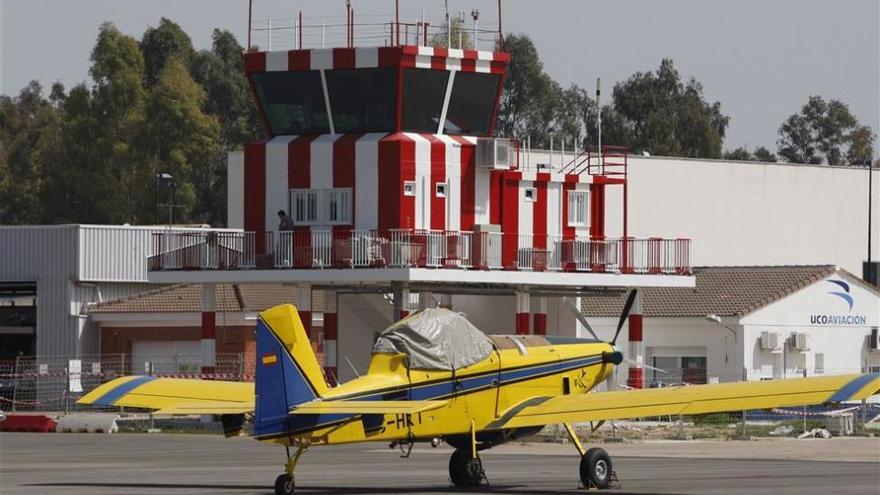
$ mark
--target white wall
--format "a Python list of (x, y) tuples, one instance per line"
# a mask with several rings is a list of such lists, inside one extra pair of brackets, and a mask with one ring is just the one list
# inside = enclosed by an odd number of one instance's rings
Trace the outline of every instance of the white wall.
[[(861, 275), (861, 264), (867, 257), (868, 170), (862, 168), (780, 164), (631, 156), (628, 162), (629, 235), (636, 237), (692, 238), (691, 261), (694, 266), (718, 265), (835, 264), (857, 275)], [(607, 187), (607, 204), (606, 231), (609, 236), (620, 236), (622, 227), (622, 187)], [(880, 171), (875, 169), (873, 180), (873, 223), (872, 260), (880, 260)], [(550, 162), (549, 153), (533, 149), (531, 153), (531, 166)], [(554, 170), (571, 160), (570, 148), (564, 161), (557, 150), (552, 162)]]
[(338, 344), (337, 367), (339, 381), (343, 382), (354, 378), (355, 374), (351, 367), (346, 360), (348, 358), (359, 374), (365, 373), (369, 364), (374, 336), (374, 334), (386, 328), (392, 321), (393, 305), (380, 294), (356, 294), (338, 293)]
[[(815, 353), (824, 353), (824, 373), (854, 373), (873, 366), (880, 366), (880, 353), (868, 351), (868, 338), (872, 327), (880, 325), (880, 296), (864, 287), (853, 279), (837, 274), (819, 281), (760, 310), (743, 318), (741, 322), (746, 332), (745, 365), (754, 377), (772, 377), (775, 365), (777, 377), (785, 366), (785, 376), (792, 376), (805, 367), (809, 375), (815, 374)], [(784, 352), (774, 353), (760, 350), (759, 340), (763, 331), (777, 332), (781, 341), (795, 332), (807, 333), (809, 341), (809, 350), (805, 352), (788, 349)], [(815, 323), (810, 320), (812, 315), (849, 316), (864, 317), (866, 323), (848, 325)], [(846, 291), (827, 280), (841, 280), (848, 283), (853, 303), (851, 311), (844, 299), (830, 293)]]

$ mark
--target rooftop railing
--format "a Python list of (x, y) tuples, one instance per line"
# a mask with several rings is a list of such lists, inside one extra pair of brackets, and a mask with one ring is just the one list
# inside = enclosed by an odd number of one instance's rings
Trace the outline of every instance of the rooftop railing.
[(366, 230), (327, 230), (264, 232), (153, 232), (153, 251), (147, 262), (149, 271), (216, 270), (280, 270), (291, 269), (416, 268), (476, 270), (511, 270), (607, 273), (665, 274), (684, 275), (690, 273), (690, 239), (632, 238), (613, 238), (591, 239), (585, 236), (573, 236), (406, 229)]

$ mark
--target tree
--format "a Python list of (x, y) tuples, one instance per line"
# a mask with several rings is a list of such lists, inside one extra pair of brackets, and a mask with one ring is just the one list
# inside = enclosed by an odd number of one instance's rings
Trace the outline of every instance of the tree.
[(158, 26), (148, 28), (142, 38), (140, 45), (145, 64), (145, 78), (147, 86), (151, 86), (157, 83), (162, 70), (171, 59), (179, 59), (187, 66), (195, 54), (190, 37), (185, 33), (179, 25), (168, 19), (163, 17), (160, 21)]
[[(655, 155), (720, 158), (723, 139), (730, 119), (722, 113), (720, 102), (710, 103), (704, 100), (702, 84), (692, 78), (684, 84), (671, 59), (664, 59), (656, 72), (638, 72), (625, 81), (615, 84), (612, 99), (612, 108), (614, 113), (608, 121), (609, 135), (627, 139), (618, 143), (627, 145), (635, 151), (648, 151)], [(603, 134), (606, 128), (603, 108)]]
[(496, 133), (501, 136), (525, 138), (527, 134), (528, 118), (546, 98), (546, 91), (549, 78), (544, 74), (543, 67), (533, 42), (527, 35), (511, 35), (505, 38), (505, 49), (510, 55), (510, 62), (507, 67), (506, 75), (497, 120)]
[(800, 113), (789, 116), (780, 126), (778, 143), (779, 153), (783, 159), (793, 163), (819, 164), (824, 162), (830, 165), (841, 165), (844, 161), (843, 146), (848, 145), (855, 139), (860, 140), (854, 153), (864, 153), (863, 145), (866, 139), (872, 142), (870, 127), (862, 131), (857, 119), (851, 113), (847, 104), (833, 98), (827, 102), (820, 96), (810, 96)]
[(38, 223), (41, 218), (41, 208), (40, 197), (43, 186), (43, 168), (45, 164), (41, 154), (42, 150), (53, 147), (56, 143), (60, 121), (56, 107), (42, 96), (42, 87), (37, 81), (31, 81), (14, 99), (0, 94), (0, 224)]
[[(217, 220), (217, 207), (212, 192), (219, 173), (216, 156), (220, 151), (220, 126), (215, 116), (205, 114), (202, 110), (205, 99), (205, 91), (193, 79), (183, 61), (174, 57), (165, 64), (156, 83), (151, 89), (146, 102), (147, 124), (140, 152), (149, 160), (148, 169), (152, 178), (159, 172), (169, 173), (174, 177), (177, 187), (175, 202), (181, 206), (182, 220), (192, 220), (208, 222)], [(150, 204), (150, 196), (141, 198), (141, 204)]]
[(451, 44), (447, 44), (447, 31), (435, 34), (430, 41), (431, 46), (438, 47), (446, 47), (462, 49), (471, 49), (474, 47), (471, 35), (468, 31), (461, 18), (450, 15), (449, 30), (451, 40)]
[(846, 160), (850, 165), (869, 163), (873, 160), (874, 144), (876, 136), (868, 126), (861, 126), (850, 132), (850, 146), (847, 152)]
[(755, 159), (751, 153), (746, 146), (742, 146), (732, 150), (726, 151), (723, 156), (723, 159), (731, 161), (752, 161)]
[(757, 147), (754, 152), (754, 159), (758, 161), (765, 162), (777, 162), (777, 156), (771, 152), (764, 146)]

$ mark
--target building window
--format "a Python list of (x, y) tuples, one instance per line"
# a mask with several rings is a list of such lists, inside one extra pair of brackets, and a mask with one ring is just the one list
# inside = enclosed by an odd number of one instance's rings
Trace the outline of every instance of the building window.
[(824, 353), (814, 353), (814, 373), (819, 374), (824, 373)]
[(291, 189), (291, 201), (293, 213), (293, 222), (297, 225), (315, 225), (318, 221), (318, 190), (314, 189)]
[(436, 196), (438, 197), (445, 198), (447, 195), (447, 184), (445, 183), (437, 183), (436, 186)]
[(587, 227), (589, 210), (588, 201), (588, 191), (569, 191), (567, 196), (568, 206), (568, 226), (573, 227)]
[(352, 192), (351, 188), (335, 188), (326, 190), (328, 219), (328, 223), (332, 225), (347, 225), (351, 224), (352, 201), (351, 200)]
[(524, 189), (524, 198), (526, 202), (536, 202), (537, 199), (536, 188), (532, 187), (528, 187)]
[(405, 181), (404, 184), (403, 192), (404, 196), (414, 196), (416, 195), (415, 190), (416, 192), (416, 185), (415, 181)]

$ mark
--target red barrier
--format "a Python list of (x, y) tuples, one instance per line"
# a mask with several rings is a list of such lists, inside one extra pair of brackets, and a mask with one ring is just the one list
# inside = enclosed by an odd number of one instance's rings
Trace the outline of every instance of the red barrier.
[(55, 432), (56, 422), (47, 416), (43, 415), (8, 415), (4, 421), (0, 422), (0, 431), (9, 432)]

